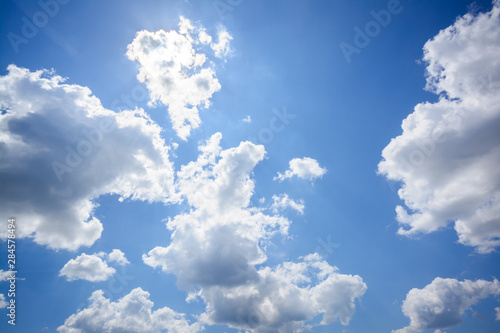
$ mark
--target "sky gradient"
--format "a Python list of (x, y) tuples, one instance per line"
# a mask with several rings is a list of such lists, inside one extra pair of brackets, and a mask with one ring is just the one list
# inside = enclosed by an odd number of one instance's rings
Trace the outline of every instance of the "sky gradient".
[[(500, 1), (252, 1), (248, 0), (170, 1), (11, 1), (0, 1), (0, 307), (2, 332), (351, 332), (437, 333), (494, 332), (500, 331), (500, 256)], [(9, 297), (8, 218), (16, 217), (16, 296)], [(16, 300), (16, 326), (8, 324), (8, 303)]]

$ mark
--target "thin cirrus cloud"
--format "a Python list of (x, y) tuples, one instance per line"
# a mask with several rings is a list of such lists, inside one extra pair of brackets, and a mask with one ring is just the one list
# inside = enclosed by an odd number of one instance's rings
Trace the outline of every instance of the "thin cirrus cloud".
[(64, 276), (68, 281), (72, 281), (80, 279), (93, 282), (104, 281), (111, 277), (116, 271), (114, 268), (109, 266), (107, 262), (115, 262), (120, 265), (124, 265), (129, 263), (123, 252), (115, 248), (111, 253), (107, 254), (102, 252), (96, 254), (88, 255), (84, 253), (75, 258), (68, 261), (60, 271), (60, 276)]
[(89, 299), (91, 303), (87, 308), (83, 309), (67, 318), (64, 323), (57, 330), (61, 333), (84, 332), (121, 332), (140, 333), (144, 332), (159, 333), (167, 331), (173, 333), (193, 333), (201, 331), (204, 328), (198, 323), (190, 324), (185, 318), (183, 314), (178, 313), (167, 307), (153, 310), (154, 303), (149, 298), (150, 294), (140, 288), (136, 288), (115, 303), (104, 297), (104, 292), (101, 290), (94, 291)]
[(410, 318), (410, 325), (404, 328), (397, 330), (391, 332), (396, 333), (417, 333), (427, 329), (443, 329), (452, 327), (460, 324), (463, 320), (464, 313), (481, 300), (488, 297), (500, 294), (500, 284), (498, 280), (488, 281), (482, 280), (472, 281), (468, 280), (460, 281), (453, 279), (436, 278), (428, 285), (421, 289), (414, 288), (410, 290), (402, 306), (403, 313)]
[(500, 53), (500, 1), (494, 1), (490, 12), (475, 14), (470, 13), (458, 18), (453, 25), (441, 31), (424, 45), (424, 59), (427, 63), (427, 90), (440, 95), (438, 102), (432, 103), (427, 102), (418, 104), (413, 112), (402, 123), (403, 133), (392, 140), (382, 152), (383, 160), (379, 163), (378, 172), (389, 179), (402, 182), (402, 186), (398, 193), (407, 208), (396, 206), (397, 220), (401, 226), (398, 233), (409, 236), (436, 231), (453, 221), (460, 243), (474, 247), (479, 253), (490, 253), (500, 245), (500, 152), (500, 63), (497, 58)]
[(313, 181), (318, 178), (320, 178), (327, 172), (326, 168), (321, 167), (317, 161), (317, 160), (307, 157), (302, 158), (295, 158), (289, 161), (289, 169), (284, 172), (283, 174), (279, 172), (278, 173), (274, 180), (278, 180), (281, 182), (286, 179), (296, 176), (302, 179)]
[[(201, 27), (195, 28), (188, 19), (180, 17), (179, 31), (169, 31), (159, 30), (155, 32), (145, 31), (138, 32), (134, 40), (128, 46), (127, 54), (130, 59), (139, 62), (139, 69), (138, 80), (146, 84), (150, 94), (152, 104), (158, 101), (168, 107), (168, 112), (173, 128), (181, 139), (187, 140), (192, 130), (200, 126), (199, 107), (208, 107), (213, 94), (220, 90), (221, 86), (217, 78), (213, 67), (206, 64), (210, 52), (214, 52), (215, 57), (222, 58), (228, 55), (230, 51), (229, 43), (232, 38), (224, 28), (219, 29), (217, 44), (212, 42), (212, 37)], [(209, 52), (203, 50), (206, 43), (210, 45)]]
[(174, 173), (169, 157), (169, 148), (161, 137), (161, 129), (142, 109), (128, 110), (116, 113), (102, 107), (100, 102), (87, 87), (64, 83), (64, 79), (48, 71), (31, 71), (10, 64), (8, 74), (0, 78), (0, 101), (2, 112), (0, 116), (0, 154), (5, 162), (0, 165), (0, 175), (3, 180), (2, 192), (7, 193), (0, 202), (1, 237), (6, 238), (6, 222), (8, 217), (15, 215), (20, 222), (17, 227), (17, 237), (31, 237), (37, 243), (53, 249), (75, 250), (82, 246), (90, 246), (100, 237), (103, 227), (100, 221), (92, 214), (96, 205), (94, 199), (104, 194), (118, 194), (121, 198), (148, 201), (175, 202)]
[(273, 195), (272, 200), (273, 198), (273, 202), (271, 207), (275, 213), (285, 209), (290, 208), (294, 210), (298, 213), (302, 215), (304, 212), (305, 206), (303, 200), (298, 200), (296, 201), (290, 198), (289, 198), (288, 194), (284, 193), (283, 194), (277, 195)]
[(230, 46), (230, 42), (233, 38), (227, 31), (224, 27), (220, 27), (218, 31), (218, 42), (216, 43), (211, 43), (210, 45), (214, 52), (216, 57), (221, 58), (223, 58), (229, 55), (231, 51)]
[(179, 189), (191, 207), (190, 212), (175, 216), (168, 221), (167, 228), (173, 231), (169, 245), (165, 247), (157, 246), (142, 257), (144, 262), (148, 265), (176, 275), (179, 287), (189, 292), (187, 300), (202, 299), (206, 306), (206, 312), (199, 318), (205, 325), (224, 324), (231, 327), (259, 332), (299, 330), (306, 326), (306, 322), (322, 314), (322, 325), (338, 320), (346, 326), (354, 313), (356, 300), (362, 296), (367, 288), (360, 276), (340, 274), (336, 267), (331, 266), (316, 254), (308, 255), (298, 262), (285, 262), (273, 268), (262, 265), (267, 261), (265, 246), (276, 234), (287, 235), (290, 221), (279, 215), (269, 215), (249, 204), (255, 185), (250, 176), (254, 168), (265, 156), (264, 146), (242, 141), (238, 147), (222, 150), (220, 146), (221, 134), (217, 133), (199, 147), (200, 153), (198, 159), (183, 166), (177, 174)]

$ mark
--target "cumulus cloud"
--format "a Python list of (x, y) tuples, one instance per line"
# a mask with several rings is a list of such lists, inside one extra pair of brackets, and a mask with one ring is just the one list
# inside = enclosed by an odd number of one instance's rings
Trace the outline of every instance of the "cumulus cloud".
[(365, 293), (367, 287), (358, 275), (347, 275), (338, 273), (336, 268), (323, 261), (319, 260), (319, 255), (309, 255), (300, 262), (285, 262), (275, 268), (265, 267), (258, 270), (259, 279), (251, 283), (243, 284), (237, 287), (231, 287), (215, 285), (209, 288), (200, 289), (199, 295), (207, 305), (207, 312), (201, 316), (201, 320), (209, 324), (225, 324), (231, 327), (250, 330), (258, 333), (265, 332), (290, 332), (301, 331), (304, 327), (304, 322), (311, 320), (321, 314), (322, 319), (319, 325), (327, 325), (337, 320), (344, 325), (348, 324), (355, 310), (355, 301)]
[(251, 123), (252, 121), (251, 117), (249, 116), (251, 115), (246, 115), (248, 116), (241, 120), (246, 123)]
[(284, 174), (278, 173), (274, 180), (279, 180), (280, 182), (286, 179), (294, 176), (311, 181), (313, 181), (317, 178), (321, 178), (326, 172), (326, 168), (320, 167), (318, 162), (314, 159), (307, 157), (302, 158), (295, 158), (289, 161), (289, 168)]
[(10, 304), (7, 302), (6, 302), (4, 294), (0, 293), (0, 309), (5, 308)]
[(111, 262), (115, 262), (121, 265), (129, 264), (129, 262), (122, 251), (118, 249), (113, 249), (112, 252), (107, 255), (108, 261)]
[(199, 147), (201, 153), (197, 160), (183, 166), (177, 174), (179, 190), (193, 209), (188, 213), (178, 215), (168, 220), (167, 227), (174, 231), (170, 245), (166, 247), (157, 247), (143, 257), (145, 263), (153, 267), (161, 266), (167, 272), (175, 273), (182, 286), (202, 286), (215, 284), (234, 285), (257, 279), (258, 275), (254, 265), (267, 260), (259, 244), (260, 239), (268, 238), (277, 232), (286, 233), (290, 222), (285, 218), (266, 215), (257, 210), (248, 208), (254, 187), (254, 182), (249, 176), (256, 164), (264, 158), (265, 147), (248, 142), (242, 142), (238, 147), (221, 151), (220, 142), (222, 135), (217, 132), (205, 144)]
[(178, 173), (178, 189), (186, 199), (191, 208), (189, 212), (175, 216), (168, 221), (167, 226), (172, 232), (170, 244), (166, 247), (158, 246), (142, 257), (145, 263), (176, 275), (179, 286), (189, 292), (188, 300), (200, 299), (204, 301), (207, 310), (199, 319), (206, 324), (224, 324), (232, 327), (260, 332), (288, 332), (299, 329), (308, 321), (319, 315), (323, 316), (322, 325), (338, 320), (346, 326), (355, 311), (355, 300), (365, 293), (366, 286), (360, 277), (341, 274), (316, 254), (305, 257), (298, 263), (286, 262), (274, 268), (262, 266), (267, 259), (265, 249), (275, 234), (287, 235), (290, 221), (279, 215), (267, 215), (260, 209), (251, 206), (250, 201), (255, 185), (251, 175), (254, 168), (265, 156), (264, 146), (242, 141), (238, 147), (222, 150), (220, 146), (221, 134), (217, 133), (199, 147), (200, 154), (197, 160), (182, 166)]
[(278, 195), (273, 195), (272, 200), (273, 198), (273, 203), (271, 207), (275, 213), (277, 213), (281, 210), (283, 210), (287, 208), (290, 208), (302, 215), (304, 211), (305, 206), (303, 200), (300, 200), (296, 201), (290, 198), (289, 198), (288, 194), (284, 193), (277, 196)]
[(229, 42), (232, 37), (224, 29), (219, 31), (219, 43), (211, 43), (212, 38), (202, 27), (196, 28), (186, 19), (181, 17), (179, 25), (179, 31), (169, 31), (159, 30), (155, 32), (141, 31), (137, 33), (135, 39), (128, 46), (127, 54), (129, 59), (137, 61), (140, 65), (138, 77), (139, 81), (145, 83), (150, 93), (152, 104), (158, 101), (167, 106), (173, 129), (181, 139), (186, 140), (192, 129), (198, 128), (201, 122), (198, 107), (209, 107), (211, 96), (221, 88), (214, 69), (206, 65), (209, 54), (203, 51), (203, 44), (210, 44), (217, 57), (221, 57), (229, 53)]
[(408, 236), (436, 231), (452, 222), (462, 244), (475, 247), (478, 252), (489, 253), (500, 245), (500, 157), (500, 66), (498, 59), (500, 52), (500, 1), (495, 1), (490, 12), (466, 15), (457, 19), (453, 25), (443, 30), (424, 45), (424, 59), (427, 63), (427, 89), (440, 95), (438, 102), (418, 104), (413, 112), (402, 123), (403, 133), (392, 140), (382, 152), (383, 160), (379, 163), (378, 171), (389, 179), (402, 182), (402, 186), (398, 193), (407, 207), (396, 207), (397, 219), (401, 226), (398, 232)]
[(403, 313), (410, 318), (410, 326), (392, 332), (395, 333), (416, 333), (428, 329), (444, 329), (457, 325), (462, 322), (464, 313), (474, 305), (481, 299), (500, 294), (500, 284), (498, 280), (488, 281), (482, 280), (472, 281), (468, 280), (460, 281), (453, 279), (436, 278), (428, 285), (421, 289), (413, 288), (407, 295), (402, 307)]
[(60, 271), (60, 276), (65, 276), (68, 281), (73, 281), (79, 279), (95, 282), (100, 281), (105, 281), (117, 271), (113, 268), (108, 266), (107, 262), (104, 260), (97, 254), (88, 255), (84, 253), (75, 258), (68, 261)]
[(116, 113), (103, 108), (99, 100), (85, 87), (65, 83), (63, 78), (45, 70), (33, 72), (10, 64), (7, 75), (0, 77), (0, 153), (3, 161), (0, 166), (0, 176), (2, 180), (0, 208), (0, 237), (5, 239), (7, 218), (15, 215), (17, 219), (17, 237), (32, 237), (36, 243), (55, 249), (66, 249), (75, 250), (82, 246), (91, 246), (100, 236), (103, 228), (101, 222), (92, 214), (96, 205), (94, 200), (104, 194), (118, 194), (123, 199), (170, 202), (176, 201), (173, 181), (174, 171), (168, 155), (169, 148), (160, 136), (161, 130), (142, 109), (129, 110)]
[(190, 324), (183, 314), (178, 313), (167, 307), (153, 310), (154, 303), (148, 299), (150, 294), (140, 288), (136, 288), (116, 302), (112, 302), (103, 296), (104, 294), (102, 290), (98, 290), (94, 292), (89, 299), (91, 303), (88, 307), (67, 318), (64, 324), (57, 329), (59, 333), (71, 333), (78, 332), (82, 333), (99, 332), (121, 332), (140, 333), (144, 332), (157, 333), (165, 332), (174, 333), (193, 333), (201, 331), (204, 328), (198, 323)]

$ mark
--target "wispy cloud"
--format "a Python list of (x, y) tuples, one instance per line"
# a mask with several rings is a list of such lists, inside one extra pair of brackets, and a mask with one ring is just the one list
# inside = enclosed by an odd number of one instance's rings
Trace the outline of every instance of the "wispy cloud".
[(284, 193), (284, 194), (277, 195), (273, 195), (272, 200), (273, 198), (273, 203), (271, 207), (275, 213), (279, 213), (278, 212), (287, 208), (290, 208), (294, 210), (300, 214), (303, 214), (305, 206), (303, 200), (300, 200), (296, 201), (290, 198), (289, 198), (288, 194)]

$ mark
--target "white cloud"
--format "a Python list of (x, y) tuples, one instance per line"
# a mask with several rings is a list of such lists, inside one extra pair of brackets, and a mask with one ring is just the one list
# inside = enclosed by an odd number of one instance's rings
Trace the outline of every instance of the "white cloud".
[(495, 308), (496, 316), (495, 320), (500, 321), (500, 307), (497, 307)]
[(4, 294), (0, 293), (0, 309), (5, 308), (10, 304), (7, 302), (6, 302)]
[(251, 115), (247, 115), (244, 119), (241, 120), (246, 123), (251, 123), (252, 121), (252, 120), (250, 116)]
[[(181, 139), (186, 140), (192, 129), (198, 128), (201, 122), (198, 107), (209, 107), (210, 99), (214, 93), (220, 90), (221, 86), (213, 68), (205, 66), (207, 59), (207, 54), (197, 47), (211, 42), (211, 38), (202, 27), (194, 28), (188, 20), (182, 17), (179, 26), (179, 32), (173, 30), (168, 32), (161, 30), (155, 32), (143, 31), (138, 32), (135, 38), (128, 47), (127, 55), (129, 59), (138, 61), (140, 65), (138, 77), (139, 81), (145, 83), (150, 93), (152, 103), (159, 101), (168, 107), (168, 111), (173, 128)], [(227, 32), (223, 33), (219, 32), (219, 43), (211, 44), (217, 57), (228, 52), (228, 43), (231, 37)]]
[(271, 207), (275, 213), (277, 213), (281, 210), (283, 210), (287, 208), (290, 208), (302, 215), (304, 211), (305, 206), (303, 200), (294, 201), (294, 200), (289, 198), (288, 194), (284, 193), (277, 196), (278, 195), (273, 195), (272, 200), (273, 198), (273, 203)]
[(175, 230), (170, 244), (167, 248), (157, 247), (144, 256), (144, 262), (153, 267), (160, 266), (166, 271), (177, 274), (180, 285), (186, 286), (219, 284), (228, 285), (240, 284), (250, 279), (258, 279), (258, 274), (253, 264), (264, 262), (266, 258), (259, 244), (260, 239), (271, 237), (276, 232), (286, 233), (289, 223), (285, 218), (266, 215), (257, 210), (248, 208), (254, 187), (254, 181), (248, 177), (256, 164), (263, 159), (265, 152), (264, 147), (248, 142), (242, 142), (238, 147), (221, 151), (219, 144), (222, 136), (217, 132), (205, 144), (199, 147), (201, 153), (197, 160), (183, 166), (177, 174), (179, 190), (193, 209), (188, 213), (178, 215), (168, 221), (167, 226), (170, 230)]
[(498, 57), (500, 50), (500, 2), (496, 0), (490, 13), (468, 14), (459, 18), (453, 25), (442, 31), (424, 45), (424, 59), (427, 63), (427, 89), (441, 95), (437, 103), (419, 103), (413, 112), (402, 122), (403, 133), (392, 140), (382, 153), (383, 158), (378, 167), (378, 171), (389, 179), (403, 182), (398, 193), (407, 207), (397, 206), (397, 219), (401, 226), (398, 232), (403, 235), (412, 235), (432, 232), (446, 226), (452, 221), (461, 243), (476, 247), (477, 252), (488, 253), (500, 245), (500, 155), (500, 67)]
[(318, 162), (314, 159), (307, 157), (302, 158), (296, 158), (292, 159), (289, 163), (289, 168), (284, 174), (278, 173), (274, 180), (279, 180), (280, 182), (286, 179), (294, 176), (311, 181), (313, 181), (317, 178), (321, 178), (325, 174), (327, 170), (319, 166)]
[(104, 281), (111, 277), (116, 271), (114, 268), (108, 266), (106, 262), (100, 258), (98, 254), (88, 255), (84, 253), (73, 259), (69, 260), (60, 271), (60, 276), (65, 276), (68, 281), (73, 281), (79, 279), (95, 282), (100, 281)]
[(154, 303), (148, 299), (150, 294), (140, 288), (136, 288), (116, 302), (112, 302), (104, 297), (102, 289), (95, 291), (90, 298), (91, 304), (86, 308), (67, 318), (64, 324), (58, 328), (58, 332), (63, 333), (118, 332), (141, 333), (143, 332), (156, 333), (166, 332), (165, 330), (170, 333), (193, 333), (201, 331), (203, 327), (196, 323), (190, 325), (183, 314), (178, 313), (167, 307), (164, 307), (156, 310), (152, 310)]
[(259, 280), (234, 287), (221, 286), (215, 285), (209, 288), (202, 288), (200, 292), (201, 297), (207, 305), (207, 311), (200, 319), (209, 324), (225, 324), (231, 327), (249, 330), (259, 333), (268, 332), (300, 332), (304, 327), (304, 322), (311, 320), (319, 315), (323, 316), (320, 325), (327, 325), (338, 320), (342, 325), (348, 325), (355, 310), (355, 301), (365, 293), (367, 287), (359, 276), (347, 275), (338, 273), (336, 268), (331, 266), (324, 261), (320, 261), (318, 255), (311, 255), (298, 262), (285, 262), (275, 268), (264, 267), (259, 270)]
[(301, 329), (304, 323), (323, 313), (323, 325), (338, 320), (346, 326), (354, 312), (355, 302), (367, 289), (360, 276), (339, 274), (336, 268), (321, 260), (318, 255), (310, 255), (298, 263), (287, 262), (274, 268), (261, 266), (258, 270), (256, 266), (268, 260), (264, 250), (276, 233), (287, 235), (290, 222), (282, 216), (264, 214), (261, 209), (250, 206), (250, 201), (255, 185), (251, 177), (254, 166), (265, 157), (265, 147), (242, 141), (238, 147), (222, 150), (220, 146), (221, 134), (217, 133), (199, 147), (201, 152), (197, 160), (183, 166), (177, 174), (178, 188), (191, 207), (191, 211), (176, 216), (168, 221), (167, 226), (172, 232), (170, 244), (166, 247), (156, 247), (142, 257), (145, 263), (176, 275), (179, 286), (189, 292), (187, 300), (202, 299), (206, 306), (206, 313), (202, 315), (202, 322), (209, 324), (225, 324), (236, 328), (252, 330), (256, 332), (288, 332)]
[[(4, 271), (0, 269), (0, 282), (3, 281), (8, 281), (12, 275), (13, 274), (15, 275), (16, 272), (10, 271)], [(17, 280), (17, 277), (16, 278)]]
[(173, 179), (173, 168), (169, 160), (168, 147), (160, 136), (161, 128), (141, 109), (116, 113), (103, 108), (98, 100), (88, 88), (64, 83), (62, 78), (47, 71), (32, 72), (10, 64), (8, 74), (0, 78), (0, 105), (3, 112), (0, 116), (0, 153), (3, 162), (0, 166), (0, 175), (3, 180), (0, 205), (0, 237), (5, 239), (7, 218), (15, 215), (17, 219), (17, 237), (32, 237), (36, 243), (55, 249), (67, 249), (74, 250), (82, 246), (91, 246), (100, 236), (103, 228), (101, 222), (92, 214), (97, 203), (93, 200), (104, 194), (118, 194), (124, 199), (170, 202), (176, 200)]
[(200, 27), (198, 37), (198, 41), (203, 44), (210, 44), (212, 40), (212, 37), (207, 33), (205, 29), (201, 28)]
[(110, 262), (115, 262), (121, 265), (129, 264), (129, 262), (122, 251), (118, 249), (113, 249), (112, 252), (107, 255), (109, 263)]
[(218, 42), (216, 43), (211, 43), (210, 45), (213, 50), (215, 53), (216, 57), (221, 58), (226, 57), (229, 53), (230, 55), (230, 45), (229, 47), (230, 42), (233, 38), (227, 31), (224, 27), (221, 27), (218, 32)]
[(403, 313), (410, 318), (410, 325), (400, 330), (392, 331), (395, 333), (416, 333), (428, 329), (444, 329), (457, 325), (462, 322), (464, 313), (474, 305), (481, 299), (500, 294), (500, 283), (496, 279), (491, 282), (483, 280), (472, 281), (468, 280), (460, 281), (453, 279), (436, 278), (428, 285), (421, 289), (413, 289), (409, 291), (402, 307)]

